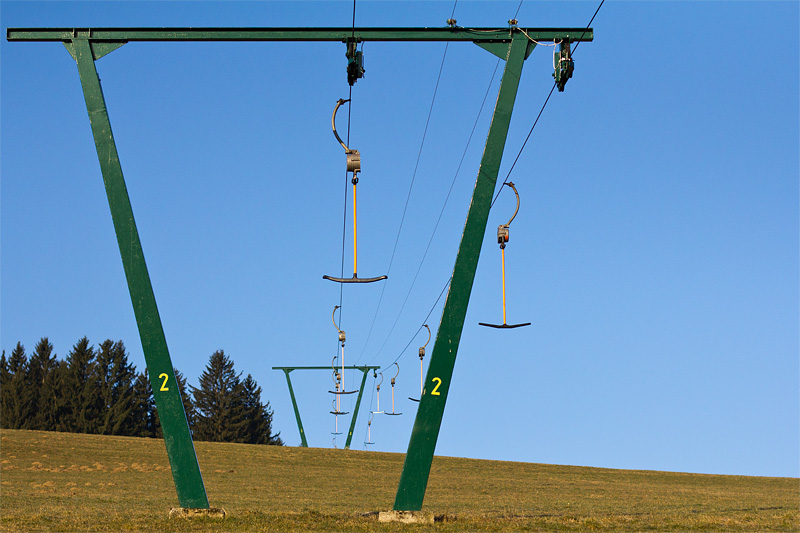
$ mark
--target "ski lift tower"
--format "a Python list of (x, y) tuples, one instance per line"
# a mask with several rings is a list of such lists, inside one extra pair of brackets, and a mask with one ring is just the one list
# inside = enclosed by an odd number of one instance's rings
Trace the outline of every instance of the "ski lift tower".
[(11, 42), (57, 42), (63, 44), (77, 65), (122, 260), (180, 505), (185, 508), (208, 509), (209, 504), (179, 392), (133, 214), (95, 62), (123, 45), (134, 42), (323, 41), (342, 43), (346, 46), (348, 82), (352, 85), (363, 74), (362, 57), (356, 45), (368, 41), (465, 42), (475, 44), (505, 61), (505, 67), (475, 186), (416, 417), (394, 505), (396, 511), (416, 511), (421, 510), (476, 270), (523, 65), (538, 42), (558, 43), (554, 76), (560, 92), (574, 71), (569, 47), (574, 43), (593, 40), (592, 28), (520, 28), (513, 19), (507, 28), (467, 28), (457, 26), (454, 21), (441, 28), (49, 28), (7, 28), (7, 40)]

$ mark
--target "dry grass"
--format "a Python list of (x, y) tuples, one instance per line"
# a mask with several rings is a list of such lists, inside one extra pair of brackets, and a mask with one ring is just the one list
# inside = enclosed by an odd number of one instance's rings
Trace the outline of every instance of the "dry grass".
[(651, 530), (800, 531), (800, 481), (795, 478), (766, 478), (617, 470), (436, 457), (434, 461), (424, 507), (442, 519), (431, 527), (378, 523), (370, 513), (391, 508), (403, 463), (401, 454), (210, 443), (195, 443), (211, 506), (225, 508), (229, 516), (223, 521), (204, 519), (187, 521), (168, 518), (169, 508), (179, 506), (162, 440), (40, 432), (1, 430), (0, 435), (0, 525), (3, 531), (380, 531), (416, 530), (457, 531), (595, 530), (632, 531)]

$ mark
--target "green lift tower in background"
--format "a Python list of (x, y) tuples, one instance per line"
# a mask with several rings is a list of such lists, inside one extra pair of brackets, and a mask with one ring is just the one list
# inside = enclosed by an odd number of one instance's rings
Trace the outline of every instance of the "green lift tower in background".
[(474, 43), (505, 61), (505, 69), (442, 315), (393, 508), (399, 511), (417, 511), (421, 509), (453, 372), (460, 339), (524, 61), (538, 42), (560, 43), (554, 76), (560, 91), (572, 74), (571, 43), (593, 40), (592, 28), (520, 28), (515, 25), (505, 28), (464, 28), (453, 25), (446, 28), (111, 28), (8, 28), (7, 41), (62, 42), (76, 61), (125, 272), (178, 497), (181, 507), (207, 509), (209, 504), (174, 373), (113, 136), (95, 61), (131, 41), (325, 41), (345, 43), (348, 53), (348, 77), (351, 84), (359, 78), (360, 52), (355, 52), (356, 44), (368, 41), (457, 41)]
[[(304, 366), (300, 367), (272, 367), (273, 370), (280, 370), (284, 372), (286, 379), (301, 440), (301, 447), (308, 447), (305, 431), (303, 427), (297, 402), (291, 382), (290, 373), (296, 370), (332, 370), (332, 367), (326, 366)], [(349, 450), (350, 448), (360, 407), (366, 381), (370, 370), (376, 372), (381, 368), (378, 366), (347, 366), (342, 369), (358, 370), (362, 371), (362, 378), (353, 412), (346, 442), (344, 448)]]

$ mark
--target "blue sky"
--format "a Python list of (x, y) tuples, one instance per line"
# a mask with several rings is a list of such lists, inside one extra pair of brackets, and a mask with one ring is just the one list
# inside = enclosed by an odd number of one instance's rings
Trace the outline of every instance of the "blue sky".
[[(500, 256), (494, 230), (514, 212), (514, 195), (504, 189), (490, 217), (436, 453), (440, 455), (618, 468), (775, 476), (800, 476), (798, 325), (798, 154), (799, 6), (798, 2), (627, 2), (607, 0), (593, 23), (595, 41), (578, 46), (574, 74), (563, 93), (554, 93), (511, 175), (523, 201), (506, 250), (509, 322), (533, 322), (531, 327), (505, 331), (478, 327), (477, 322), (501, 322)], [(321, 276), (341, 273), (345, 158), (329, 127), (335, 100), (348, 97), (343, 46), (337, 43), (130, 43), (97, 62), (126, 180), (173, 362), (193, 384), (216, 349), (224, 349), (241, 372), (253, 374), (275, 412), (274, 426), (290, 446), (300, 443), (284, 377), (271, 366), (329, 365), (338, 347), (331, 315), (341, 289)], [(371, 449), (405, 453), (417, 404), (406, 399), (419, 393), (418, 347), (428, 338), (421, 326), (426, 316), (435, 336), (443, 301), (433, 306), (451, 272), (502, 71), (495, 57), (470, 43), (449, 45), (425, 139), (420, 148), (445, 47), (442, 43), (367, 43), (364, 47), (366, 75), (353, 89), (351, 145), (362, 153), (359, 189), (359, 275), (390, 274), (387, 283), (344, 287), (341, 328), (347, 331), (346, 362), (387, 366), (398, 359), (397, 417), (375, 416)], [(79, 338), (124, 340), (139, 371), (145, 366), (75, 64), (58, 43), (10, 43), (0, 42), (0, 223), (0, 343), (7, 352), (20, 340), (30, 352), (40, 337), (48, 336), (62, 359)], [(351, 26), (352, 2), (4, 2), (0, 6), (1, 27), (199, 26)], [(586, 25), (600, 2), (460, 1), (454, 15), (462, 27), (505, 27), (516, 11), (522, 27), (577, 27)], [(500, 175), (504, 180), (552, 85), (552, 48), (541, 46), (526, 60)], [(454, 9), (451, 1), (384, 2), (358, 0), (356, 26), (444, 26)], [(310, 445), (332, 447), (328, 372), (292, 373)], [(362, 449), (369, 410), (363, 406), (352, 447)], [(352, 267), (349, 218), (345, 246), (345, 273)], [(390, 404), (387, 369), (380, 407)], [(363, 400), (376, 408), (372, 378)]]

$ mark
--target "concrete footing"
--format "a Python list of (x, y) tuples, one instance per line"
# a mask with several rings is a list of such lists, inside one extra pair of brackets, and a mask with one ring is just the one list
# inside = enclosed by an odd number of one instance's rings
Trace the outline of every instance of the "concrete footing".
[(188, 519), (204, 517), (220, 519), (224, 519), (226, 515), (225, 509), (220, 508), (172, 508), (169, 513), (169, 518), (183, 518)]
[(378, 513), (378, 522), (385, 522), (418, 523), (425, 524), (434, 524), (434, 515), (432, 512), (422, 511), (383, 511)]

